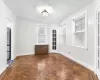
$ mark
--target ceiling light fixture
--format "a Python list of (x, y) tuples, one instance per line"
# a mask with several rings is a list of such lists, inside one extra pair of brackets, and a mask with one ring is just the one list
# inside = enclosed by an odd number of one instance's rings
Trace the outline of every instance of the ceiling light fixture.
[(53, 10), (51, 6), (41, 6), (37, 7), (38, 12), (43, 16), (47, 16), (53, 12)]
[(45, 8), (41, 13), (42, 16), (48, 16), (49, 14)]

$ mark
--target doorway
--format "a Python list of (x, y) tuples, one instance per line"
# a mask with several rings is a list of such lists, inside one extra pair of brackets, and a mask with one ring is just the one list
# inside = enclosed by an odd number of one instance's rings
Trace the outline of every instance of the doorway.
[(7, 62), (11, 60), (11, 28), (8, 28), (7, 26)]

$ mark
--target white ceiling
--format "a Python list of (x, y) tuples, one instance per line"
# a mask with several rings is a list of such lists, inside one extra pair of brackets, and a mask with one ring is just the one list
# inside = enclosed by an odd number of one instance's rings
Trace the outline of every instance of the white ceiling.
[[(78, 10), (86, 5), (90, 2), (92, 1), (90, 0), (4, 0), (5, 4), (11, 9), (16, 16), (26, 19), (31, 20), (38, 22), (51, 23), (56, 23), (68, 16)], [(43, 5), (51, 5), (54, 11), (54, 12), (47, 17), (42, 17), (38, 12), (36, 9), (36, 7), (41, 6)]]

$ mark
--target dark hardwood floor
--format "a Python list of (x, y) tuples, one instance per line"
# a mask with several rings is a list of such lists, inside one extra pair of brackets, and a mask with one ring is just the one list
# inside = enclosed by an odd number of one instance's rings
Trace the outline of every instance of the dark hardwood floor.
[(75, 62), (66, 57), (62, 56), (64, 55), (58, 54), (50, 54), (46, 55), (33, 55), (21, 56), (17, 57), (13, 63), (1, 74), (0, 79), (1, 80), (98, 80), (97, 76), (90, 70)]

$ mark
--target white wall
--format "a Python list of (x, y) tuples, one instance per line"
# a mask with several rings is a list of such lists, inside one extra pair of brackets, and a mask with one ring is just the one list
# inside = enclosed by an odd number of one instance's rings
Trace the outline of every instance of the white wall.
[[(42, 24), (37, 22), (36, 22), (28, 20), (27, 20), (20, 18), (19, 17), (18, 24), (19, 24), (18, 27), (17, 32), (18, 30), (17, 35), (17, 46), (18, 48), (17, 53), (19, 53), (15, 55), (23, 55), (34, 54), (34, 46), (36, 45), (37, 41), (37, 33), (36, 29), (38, 28), (36, 28), (38, 24)], [(47, 42), (49, 45), (49, 40), (50, 36), (49, 38), (50, 29), (48, 28), (51, 28), (47, 26)]]
[(11, 12), (6, 6), (3, 1), (0, 1), (0, 73), (5, 69), (7, 62), (7, 27), (6, 26), (7, 22), (7, 18), (8, 16), (11, 20), (12, 18), (12, 22), (14, 20), (15, 22), (15, 17), (13, 16)]
[[(17, 34), (17, 52), (16, 56), (21, 55), (25, 55), (32, 54), (36, 53), (34, 51), (34, 47), (37, 43), (37, 29), (36, 31), (37, 28), (38, 23), (39, 24), (43, 24), (43, 23), (39, 23), (34, 21), (28, 20), (22, 18), (18, 18)], [(46, 34), (47, 38), (47, 42), (49, 45), (49, 52), (51, 52), (51, 38), (52, 40), (51, 35), (51, 29), (55, 27), (56, 29), (58, 26), (58, 24), (47, 24), (45, 23), (47, 26), (46, 25), (47, 29), (46, 27), (47, 33), (46, 31), (47, 35)]]
[[(59, 52), (56, 50), (52, 50), (52, 30), (57, 30), (57, 45), (59, 45), (59, 32), (58, 28), (59, 30), (59, 25), (57, 24), (51, 24), (47, 27), (50, 27), (50, 32), (49, 36), (50, 34), (49, 43), (50, 49), (49, 47), (50, 52)], [(58, 49), (58, 46), (57, 47)]]
[[(16, 33), (17, 21), (15, 16), (9, 8), (5, 5), (6, 15), (6, 24), (5, 22), (6, 26), (7, 27), (11, 28), (11, 59), (13, 60), (16, 56), (15, 57), (16, 49)], [(8, 22), (7, 22), (9, 19), (12, 25), (11, 26), (7, 26)]]
[[(64, 45), (60, 44), (59, 47), (59, 51), (57, 52), (62, 52), (62, 54), (66, 55), (70, 55), (71, 56), (75, 59), (80, 61), (89, 65), (93, 68), (96, 68), (95, 63), (95, 54), (96, 56), (95, 51), (95, 26), (96, 28), (95, 23), (95, 14), (96, 16), (95, 11), (97, 8), (99, 4), (100, 6), (100, 0), (95, 0), (89, 4), (82, 9), (78, 11), (75, 13), (74, 13), (60, 23), (65, 23), (63, 22), (67, 21), (67, 28), (68, 28), (67, 32), (68, 30), (67, 35), (67, 45)], [(88, 50), (81, 48), (76, 47), (72, 47), (72, 35), (73, 37), (72, 30), (72, 18), (75, 14), (76, 15), (81, 12), (85, 10), (87, 10), (88, 18), (88, 31), (87, 35), (88, 39), (87, 44), (88, 42), (87, 46), (88, 44)]]

